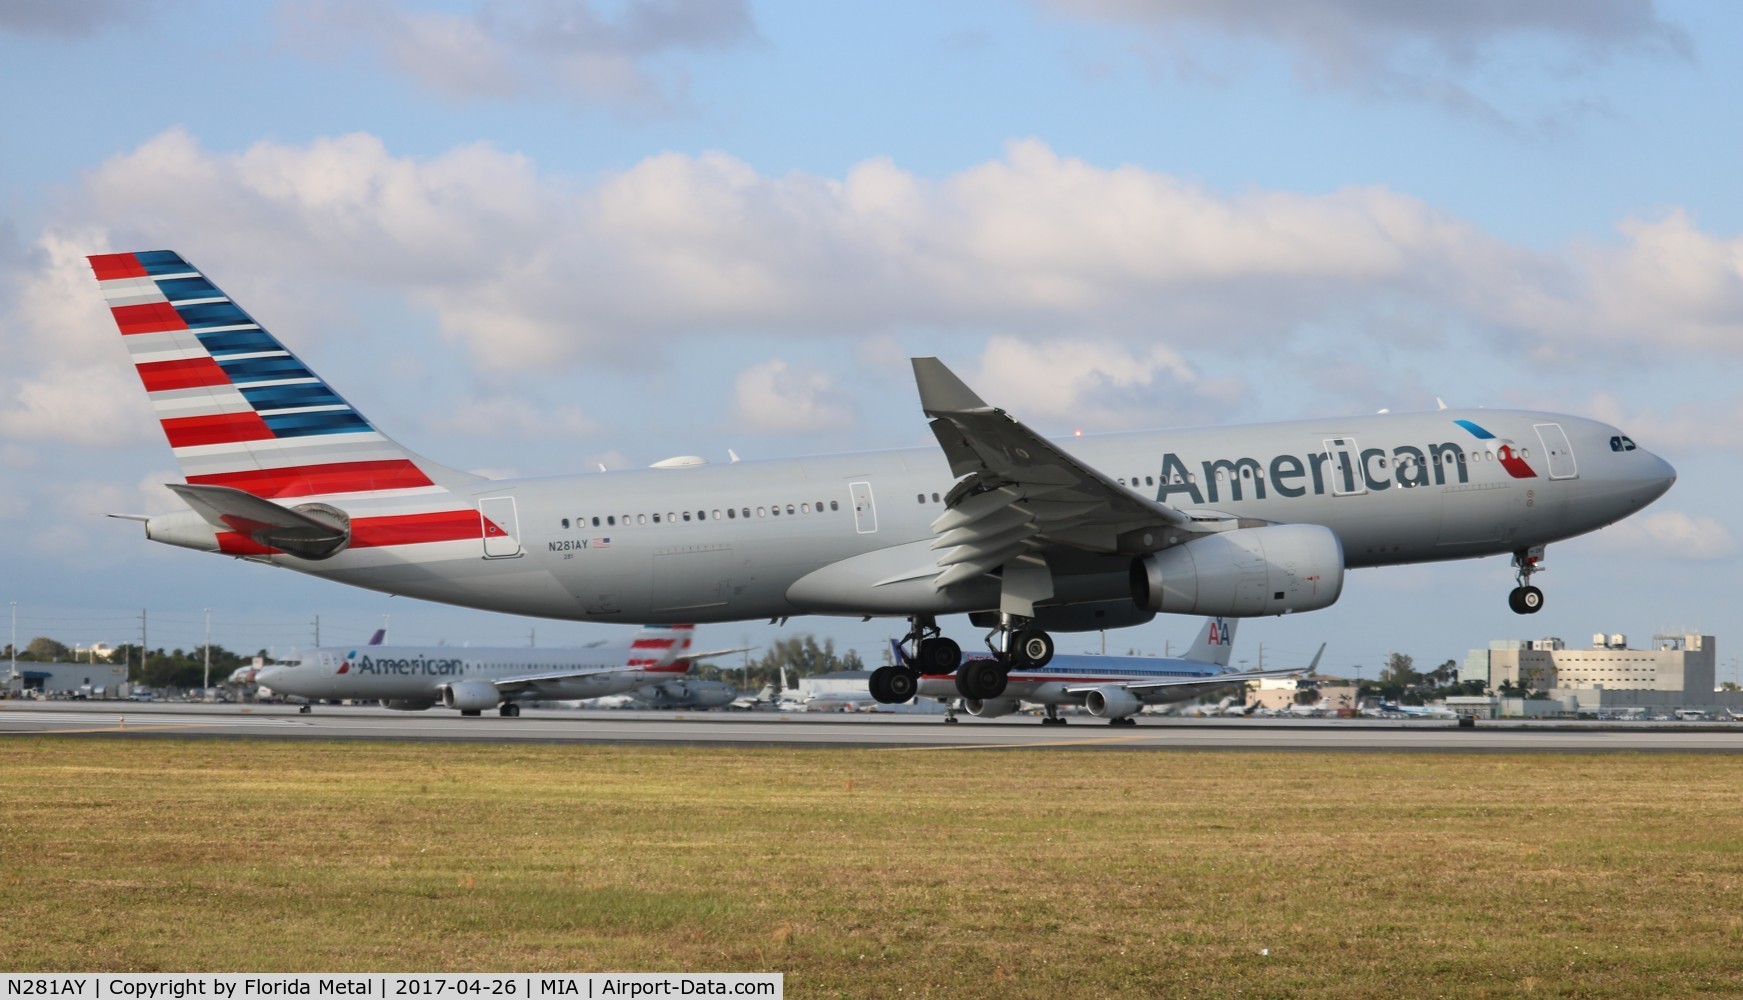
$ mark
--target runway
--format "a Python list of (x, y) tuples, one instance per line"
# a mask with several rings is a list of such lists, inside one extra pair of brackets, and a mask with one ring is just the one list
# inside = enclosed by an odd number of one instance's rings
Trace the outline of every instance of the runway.
[(87, 738), (210, 737), (237, 739), (305, 739), (763, 746), (867, 747), (920, 751), (1031, 749), (1386, 751), (1743, 752), (1743, 726), (1728, 723), (1680, 724), (1627, 723), (1481, 722), (1472, 730), (1439, 720), (1290, 720), (1141, 718), (1135, 727), (1115, 727), (1080, 715), (1064, 726), (1043, 726), (1033, 717), (945, 722), (937, 715), (741, 712), (729, 713), (527, 710), (519, 718), (463, 717), (451, 712), (401, 713), (373, 707), (318, 706), (311, 715), (299, 714), (295, 706), (155, 703), (0, 701), (0, 737), (31, 734)]

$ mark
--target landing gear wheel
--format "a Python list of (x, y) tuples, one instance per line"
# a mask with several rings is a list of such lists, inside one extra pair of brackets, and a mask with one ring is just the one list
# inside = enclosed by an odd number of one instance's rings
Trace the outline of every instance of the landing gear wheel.
[(979, 660), (963, 664), (956, 672), (956, 685), (959, 693), (966, 699), (983, 701), (997, 698), (1004, 693), (1008, 680), (1007, 671), (1003, 665), (993, 661)]
[(500, 716), (507, 718), (519, 717), (520, 713), (520, 708), (517, 704), (509, 703), (505, 703), (500, 707), (499, 712)]
[(300, 706), (298, 710), (299, 714), (311, 714), (312, 710), (311, 705), (305, 704)]
[(947, 674), (956, 670), (961, 662), (961, 647), (953, 640), (943, 637), (933, 637), (920, 640), (915, 666), (923, 673)]
[(1522, 586), (1514, 589), (1509, 596), (1509, 606), (1516, 614), (1535, 614), (1541, 610), (1544, 602), (1544, 596), (1541, 590), (1533, 586)]
[(891, 667), (892, 672), (886, 680), (885, 689), (889, 696), (889, 704), (902, 704), (911, 701), (917, 693), (919, 680), (918, 672)]
[(1137, 721), (1133, 718), (1128, 716), (1126, 717), (1109, 719), (1109, 725), (1114, 726), (1135, 726)]
[(1038, 669), (1047, 665), (1053, 657), (1055, 645), (1048, 633), (1039, 629), (1025, 629), (1014, 636), (1010, 647), (1012, 664), (1016, 666)]
[(873, 671), (868, 683), (869, 691), (875, 701), (881, 704), (889, 704), (894, 702), (890, 684), (890, 676), (897, 672), (897, 668), (890, 666), (878, 667)]
[(470, 709), (466, 710), (461, 710), (460, 714), (464, 717), (476, 717), (481, 716), (481, 710), (477, 709)]

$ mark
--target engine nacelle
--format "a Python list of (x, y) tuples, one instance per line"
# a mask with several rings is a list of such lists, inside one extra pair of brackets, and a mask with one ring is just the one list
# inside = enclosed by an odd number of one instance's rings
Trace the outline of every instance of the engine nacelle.
[(1117, 719), (1129, 717), (1141, 709), (1142, 703), (1138, 697), (1126, 689), (1109, 687), (1090, 690), (1085, 697), (1085, 706), (1090, 714), (1098, 718)]
[(965, 707), (972, 716), (983, 718), (994, 718), (1011, 714), (1019, 709), (1019, 702), (1015, 699), (1006, 698), (986, 699), (965, 699)]
[(1207, 535), (1134, 561), (1131, 572), (1134, 604), (1140, 609), (1165, 613), (1251, 617), (1317, 610), (1333, 605), (1341, 593), (1344, 570), (1342, 547), (1336, 534), (1322, 525), (1294, 524), (1238, 529)]
[[(1078, 632), (1121, 629), (1148, 623), (1155, 617), (1155, 612), (1144, 609), (1127, 600), (1115, 600), (1036, 608), (1033, 626), (1051, 632)], [(969, 615), (971, 623), (978, 628), (995, 628), (999, 623), (999, 615), (995, 612), (976, 612)]]
[(487, 681), (459, 681), (441, 686), (442, 704), (447, 708), (465, 711), (480, 711), (496, 707), (503, 700), (495, 685)]
[(437, 703), (427, 700), (390, 699), (380, 702), (385, 708), (398, 711), (423, 711), (432, 707)]

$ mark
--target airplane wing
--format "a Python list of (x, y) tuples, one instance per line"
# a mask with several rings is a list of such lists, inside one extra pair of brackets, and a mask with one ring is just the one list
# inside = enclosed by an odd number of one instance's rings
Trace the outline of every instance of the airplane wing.
[(1023, 556), (1060, 547), (1104, 554), (1149, 552), (1170, 544), (1164, 536), (1198, 532), (1191, 517), (1175, 508), (1146, 497), (1082, 463), (1005, 412), (987, 404), (936, 358), (913, 358), (912, 362), (923, 409), (958, 481), (946, 501), (950, 508), (933, 523), (935, 549), (946, 549), (938, 561), (942, 570), (933, 583), (940, 589), (975, 578)]
[(758, 647), (739, 647), (735, 648), (708, 651), (697, 653), (681, 653), (675, 659), (694, 661), (700, 661), (732, 654), (746, 652), (753, 650)]
[(609, 667), (578, 670), (564, 670), (499, 678), (492, 681), (499, 691), (505, 693), (521, 692), (538, 689), (545, 684), (596, 676), (620, 674), (634, 671), (640, 673), (642, 668)]
[[(1150, 681), (1123, 682), (1116, 685), (1126, 690), (1137, 693), (1168, 688), (1189, 687), (1215, 688), (1266, 679), (1301, 677), (1307, 668), (1289, 668), (1275, 670), (1232, 672), (1206, 677), (1184, 678), (1169, 678)], [(1081, 694), (1110, 685), (1100, 684), (1064, 688), (1067, 694)]]

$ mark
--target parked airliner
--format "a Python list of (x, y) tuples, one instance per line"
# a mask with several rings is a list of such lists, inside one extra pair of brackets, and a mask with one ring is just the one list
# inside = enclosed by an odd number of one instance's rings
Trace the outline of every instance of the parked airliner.
[[(1273, 678), (1298, 677), (1317, 668), (1324, 646), (1307, 667), (1271, 670), (1233, 671), (1228, 669), (1237, 622), (1214, 617), (1207, 620), (1184, 657), (1118, 656), (1059, 653), (1041, 667), (1012, 667), (1006, 689), (999, 698), (965, 700), (964, 707), (972, 716), (992, 718), (1015, 713), (1023, 702), (1039, 704), (1046, 709), (1042, 724), (1064, 724), (1057, 710), (1062, 705), (1082, 705), (1093, 715), (1115, 725), (1134, 725), (1132, 717), (1145, 706), (1181, 702), (1249, 682)], [(953, 675), (924, 674), (919, 681), (918, 696), (946, 700), (958, 697)], [(898, 660), (907, 656), (899, 643), (893, 643)], [(979, 654), (972, 654), (966, 661), (972, 664)]]
[[(1517, 573), (1509, 604), (1519, 614), (1538, 611), (1544, 596), (1532, 583), (1546, 545), (1597, 529), (1642, 510), (1675, 482), (1674, 469), (1612, 426), (1580, 417), (1512, 410), (1451, 410), (1318, 419), (1240, 427), (1132, 432), (1050, 441), (981, 398), (935, 358), (912, 359), (919, 399), (940, 447), (711, 465), (699, 459), (666, 460), (647, 470), (495, 481), (428, 461), (387, 437), (193, 266), (170, 250), (91, 256), (94, 273), (187, 481), (170, 485), (190, 510), (141, 519), (151, 540), (280, 566), (382, 592), (524, 615), (633, 623), (716, 622), (813, 614), (906, 617), (915, 661), (927, 673), (949, 672), (960, 663), (960, 646), (940, 633), (937, 616), (964, 612), (989, 633), (998, 658), (965, 664), (954, 676), (965, 698), (999, 698), (1011, 667), (1045, 664), (1056, 632), (1116, 628), (1146, 622), (1159, 612), (1247, 617), (1317, 610), (1337, 601), (1347, 568), (1511, 554)], [(902, 669), (883, 676), (890, 696), (912, 696), (919, 673)]]
[(255, 681), (272, 692), (317, 700), (377, 700), (390, 709), (417, 711), (441, 705), (473, 717), (492, 707), (508, 718), (519, 715), (521, 701), (586, 699), (626, 692), (686, 674), (694, 661), (739, 650), (693, 652), (693, 625), (646, 626), (626, 641), (602, 642), (575, 649), (538, 649), (526, 647), (377, 646), (313, 648), (292, 660), (261, 669)]

